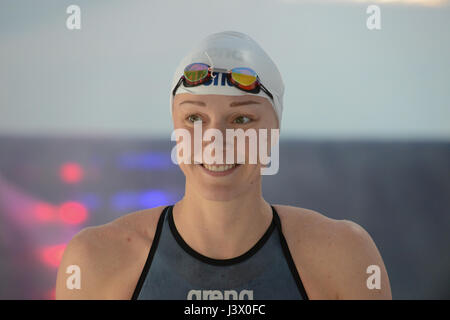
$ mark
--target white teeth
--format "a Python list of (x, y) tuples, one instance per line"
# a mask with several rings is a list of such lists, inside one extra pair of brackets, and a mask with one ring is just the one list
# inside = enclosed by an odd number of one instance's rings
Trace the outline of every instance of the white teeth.
[(236, 166), (234, 165), (236, 164), (224, 165), (218, 165), (210, 166), (212, 165), (203, 164), (203, 166), (207, 169), (211, 171), (220, 172), (228, 170)]

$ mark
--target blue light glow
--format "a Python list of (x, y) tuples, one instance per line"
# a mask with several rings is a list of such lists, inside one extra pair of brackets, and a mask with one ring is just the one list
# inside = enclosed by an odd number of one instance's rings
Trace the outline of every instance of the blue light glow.
[(121, 211), (138, 210), (148, 208), (156, 207), (162, 205), (170, 204), (176, 196), (168, 192), (156, 189), (151, 190), (146, 190), (139, 192), (131, 192), (127, 191), (118, 193), (112, 197), (111, 201), (111, 205), (116, 211), (123, 212)]
[(119, 167), (127, 169), (135, 169), (158, 170), (163, 170), (171, 168), (171, 160), (170, 153), (164, 152), (148, 152), (144, 153), (127, 153), (120, 156), (118, 160), (119, 164)]

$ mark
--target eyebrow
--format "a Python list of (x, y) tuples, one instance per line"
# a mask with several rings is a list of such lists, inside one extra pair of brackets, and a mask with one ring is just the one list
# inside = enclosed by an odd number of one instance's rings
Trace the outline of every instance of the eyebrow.
[[(238, 102), (240, 101), (232, 102), (230, 105), (230, 107), (234, 107), (246, 105), (255, 104), (261, 104), (260, 102), (252, 100), (246, 100), (248, 101), (244, 101)], [(190, 100), (186, 100), (182, 102), (178, 105), (187, 104), (192, 104), (200, 106), (206, 106), (206, 104), (205, 103), (201, 101)]]

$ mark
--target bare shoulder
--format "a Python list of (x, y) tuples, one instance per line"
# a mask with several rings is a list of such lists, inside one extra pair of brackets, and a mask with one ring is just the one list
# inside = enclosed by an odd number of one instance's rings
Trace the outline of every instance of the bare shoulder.
[(337, 240), (335, 237), (340, 238), (353, 235), (368, 236), (368, 233), (361, 226), (354, 222), (349, 220), (339, 220), (327, 217), (326, 215), (310, 209), (284, 205), (275, 205), (281, 221), (283, 230), (288, 236), (292, 235), (296, 235), (296, 242), (309, 242), (308, 245), (319, 245), (329, 239)]
[[(391, 299), (391, 290), (386, 269), (379, 251), (369, 233), (361, 226), (353, 221), (332, 219), (316, 211), (304, 208), (281, 205), (274, 205), (280, 217), (283, 233), (285, 237), (293, 259), (310, 299)], [(380, 275), (379, 290), (377, 285), (369, 287), (367, 281), (371, 274), (367, 273), (369, 266), (377, 266)]]
[[(57, 275), (56, 299), (130, 299), (136, 285), (145, 262), (155, 233), (158, 220), (165, 206), (160, 206), (153, 208), (133, 212), (103, 225), (85, 228), (77, 234), (73, 238), (68, 244), (63, 255)], [(69, 266), (77, 266), (81, 276), (80, 288), (69, 289), (66, 284), (67, 280), (70, 275), (65, 272)]]

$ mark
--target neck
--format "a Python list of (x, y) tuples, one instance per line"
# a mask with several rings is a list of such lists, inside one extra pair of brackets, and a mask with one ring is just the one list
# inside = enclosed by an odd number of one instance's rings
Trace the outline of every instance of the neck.
[(186, 192), (183, 198), (173, 207), (173, 215), (177, 230), (185, 241), (196, 251), (211, 258), (220, 259), (228, 259), (241, 255), (250, 249), (262, 236), (270, 225), (273, 216), (270, 204), (265, 201), (262, 196), (261, 188), (250, 190), (228, 201), (216, 201), (203, 198), (199, 193), (192, 190), (186, 184)]

